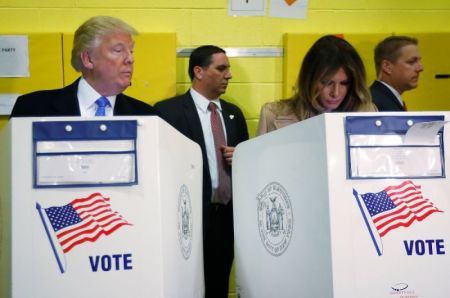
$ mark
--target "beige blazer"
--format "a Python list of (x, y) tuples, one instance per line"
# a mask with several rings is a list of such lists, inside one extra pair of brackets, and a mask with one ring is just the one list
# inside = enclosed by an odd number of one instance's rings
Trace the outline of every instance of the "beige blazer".
[(299, 120), (290, 107), (286, 105), (281, 109), (278, 108), (281, 103), (277, 102), (270, 102), (263, 105), (260, 112), (260, 116), (256, 134), (258, 136), (281, 128), (298, 122)]

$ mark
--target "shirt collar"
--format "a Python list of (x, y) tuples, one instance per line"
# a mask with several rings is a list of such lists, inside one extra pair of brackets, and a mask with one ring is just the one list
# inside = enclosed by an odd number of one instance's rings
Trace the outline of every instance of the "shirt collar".
[(219, 99), (210, 100), (205, 97), (194, 89), (192, 88), (190, 88), (190, 93), (197, 108), (201, 110), (201, 111), (205, 113), (208, 111), (208, 107), (210, 102), (214, 102), (220, 111), (222, 111), (221, 104)]
[[(91, 108), (95, 105), (95, 101), (102, 96), (102, 95), (97, 92), (82, 76), (81, 78), (78, 85), (78, 91), (77, 95), (78, 95), (79, 104), (87, 109)], [(112, 108), (114, 108), (115, 103), (116, 99), (116, 95), (112, 96), (107, 96)]]

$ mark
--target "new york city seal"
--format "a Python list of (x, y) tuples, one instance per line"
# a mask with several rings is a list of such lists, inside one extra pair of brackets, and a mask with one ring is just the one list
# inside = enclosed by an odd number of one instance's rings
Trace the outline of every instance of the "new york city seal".
[(185, 260), (189, 259), (191, 253), (192, 245), (192, 213), (190, 195), (187, 186), (183, 184), (180, 189), (178, 200), (178, 234), (181, 252)]
[(280, 183), (276, 182), (270, 182), (257, 196), (258, 203), (257, 206), (257, 219), (260, 237), (263, 245), (270, 254), (274, 256), (281, 256), (287, 249), (291, 239), (293, 227), (293, 215), (291, 203), (288, 193)]

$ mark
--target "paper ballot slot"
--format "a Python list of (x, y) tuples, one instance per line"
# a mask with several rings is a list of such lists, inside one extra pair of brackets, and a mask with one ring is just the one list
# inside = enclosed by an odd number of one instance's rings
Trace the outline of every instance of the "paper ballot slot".
[(34, 188), (55, 187), (126, 185), (137, 184), (138, 180), (136, 153), (137, 122), (135, 120), (115, 121), (67, 121), (33, 122), (34, 172)]
[(348, 170), (349, 179), (409, 178), (439, 178), (445, 177), (445, 171), (443, 137), (444, 116), (354, 116), (347, 116), (345, 120), (345, 128), (347, 140)]

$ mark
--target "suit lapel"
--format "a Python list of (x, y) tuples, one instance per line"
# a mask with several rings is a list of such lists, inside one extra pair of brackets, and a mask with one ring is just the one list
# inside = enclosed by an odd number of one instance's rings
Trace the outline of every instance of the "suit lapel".
[(397, 98), (393, 92), (381, 82), (375, 81), (383, 91), (384, 94), (386, 98), (388, 98), (392, 103), (394, 105), (400, 110), (398, 111), (403, 111), (404, 109), (404, 107), (402, 106)]
[(113, 115), (127, 115), (129, 111), (127, 110), (129, 110), (126, 104), (127, 104), (126, 100), (124, 100), (124, 95), (121, 93), (116, 96), (116, 100), (114, 108)]
[(188, 127), (187, 128), (191, 133), (192, 140), (199, 144), (201, 147), (203, 152), (206, 152), (206, 147), (202, 127), (198, 113), (193, 100), (188, 90), (183, 99), (183, 110), (186, 121)]
[(228, 105), (225, 101), (221, 99), (222, 115), (224, 121), (227, 137), (227, 144), (228, 146), (232, 146), (236, 143), (235, 138), (237, 134), (236, 129), (235, 120), (236, 122), (235, 117), (230, 110)]

